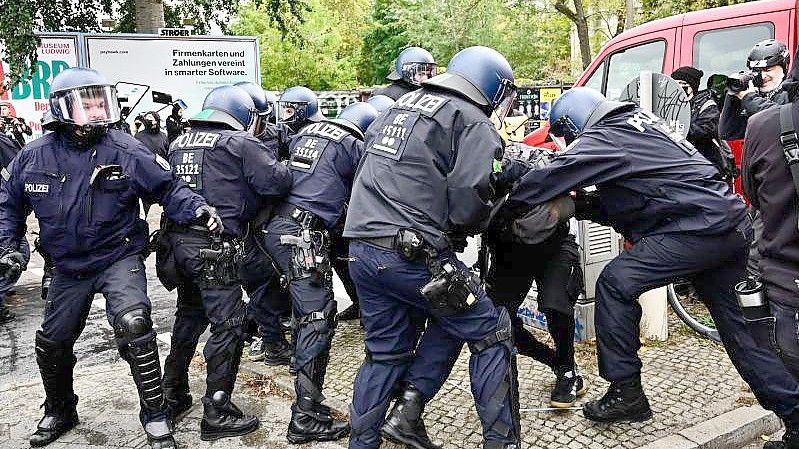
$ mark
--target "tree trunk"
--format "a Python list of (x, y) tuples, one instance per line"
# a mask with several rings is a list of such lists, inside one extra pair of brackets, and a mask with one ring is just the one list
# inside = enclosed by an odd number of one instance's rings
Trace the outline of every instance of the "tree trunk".
[(591, 61), (591, 54), (590, 39), (587, 19), (584, 11), (582, 0), (573, 0), (575, 9), (572, 10), (565, 4), (566, 0), (555, 0), (554, 6), (556, 10), (563, 14), (575, 24), (577, 31), (580, 48), (581, 58), (583, 69), (587, 68)]
[(628, 30), (634, 27), (635, 17), (635, 11), (634, 0), (625, 0), (626, 13), (625, 16), (625, 25), (624, 30)]
[(136, 12), (136, 33), (147, 33), (154, 34), (158, 32), (158, 28), (165, 27), (163, 0), (135, 0)]

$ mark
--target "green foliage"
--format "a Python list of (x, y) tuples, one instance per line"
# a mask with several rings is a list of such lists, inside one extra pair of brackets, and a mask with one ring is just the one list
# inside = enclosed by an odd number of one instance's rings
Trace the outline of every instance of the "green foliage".
[(268, 18), (263, 9), (251, 4), (239, 10), (239, 20), (230, 27), (234, 34), (260, 36), (262, 82), (266, 89), (280, 90), (295, 85), (303, 85), (315, 90), (348, 89), (358, 87), (357, 65), (365, 27), (365, 17), (368, 13), (368, 0), (308, 0), (308, 11), (303, 16), (303, 21), (292, 19), (285, 22), (287, 33), (282, 32), (276, 24)]
[(642, 0), (642, 12), (639, 16), (639, 20), (635, 23), (642, 23), (657, 19), (688, 12), (717, 7), (743, 3), (753, 0)]

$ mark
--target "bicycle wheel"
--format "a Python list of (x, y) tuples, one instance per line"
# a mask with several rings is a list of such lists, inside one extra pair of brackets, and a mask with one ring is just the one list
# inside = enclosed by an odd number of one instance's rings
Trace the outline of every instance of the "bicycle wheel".
[(721, 340), (718, 331), (713, 327), (708, 326), (692, 315), (684, 305), (682, 304), (680, 295), (678, 295), (674, 283), (667, 285), (667, 295), (668, 301), (672, 308), (680, 319), (693, 330), (703, 336), (717, 343), (721, 343)]

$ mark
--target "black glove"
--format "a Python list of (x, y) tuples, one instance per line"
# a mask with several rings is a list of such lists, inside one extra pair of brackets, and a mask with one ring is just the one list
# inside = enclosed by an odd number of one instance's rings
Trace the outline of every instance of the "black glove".
[(0, 272), (2, 273), (2, 277), (7, 280), (16, 278), (25, 268), (25, 259), (23, 255), (16, 251), (9, 251), (0, 258)]
[(597, 222), (600, 212), (600, 197), (598, 192), (588, 192), (583, 189), (577, 189), (573, 198), (575, 205), (575, 217), (579, 220), (588, 220)]
[(203, 224), (208, 228), (209, 231), (221, 234), (224, 230), (223, 223), (221, 217), (217, 213), (215, 208), (206, 204), (204, 204), (197, 208), (194, 215), (198, 218), (208, 217), (207, 223)]
[(466, 235), (461, 233), (451, 233), (447, 235), (450, 242), (451, 247), (452, 251), (456, 253), (460, 253), (464, 251), (468, 244)]

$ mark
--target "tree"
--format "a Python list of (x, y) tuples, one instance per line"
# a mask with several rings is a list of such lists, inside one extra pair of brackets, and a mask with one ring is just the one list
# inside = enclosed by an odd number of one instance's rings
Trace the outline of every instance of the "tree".
[(582, 65), (583, 69), (587, 68), (591, 61), (591, 49), (587, 16), (585, 10), (582, 0), (572, 0), (575, 8), (571, 9), (566, 3), (567, 0), (555, 0), (554, 8), (561, 13), (574, 23), (577, 30)]
[(309, 0), (308, 8), (301, 21), (294, 19), (284, 23), (289, 32), (284, 35), (276, 24), (269, 20), (261, 8), (250, 5), (240, 8), (238, 21), (232, 25), (231, 30), (234, 34), (259, 36), (262, 83), (266, 89), (279, 90), (296, 85), (304, 85), (314, 90), (351, 89), (359, 86), (357, 70), (366, 24), (369, 0)]
[[(100, 31), (98, 16), (107, 15), (120, 18), (115, 31), (130, 32), (154, 32), (159, 25), (179, 26), (182, 18), (193, 19), (197, 32), (205, 34), (213, 23), (225, 31), (230, 18), (236, 13), (241, 0), (178, 0), (171, 6), (164, 5), (160, 0), (0, 0), (0, 9), (3, 13), (3, 18), (0, 22), (0, 58), (9, 63), (10, 71), (6, 75), (6, 82), (0, 89), (9, 89), (24, 77), (30, 77), (30, 67), (35, 67), (36, 51), (39, 41), (35, 33), (41, 31), (70, 31), (89, 32)], [(278, 28), (285, 31), (287, 21), (300, 18), (305, 7), (304, 0), (253, 0)]]

